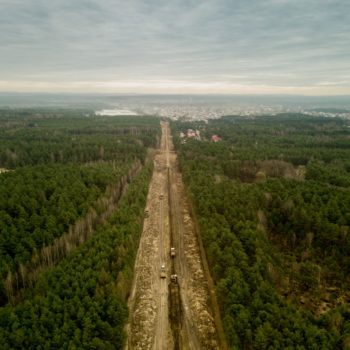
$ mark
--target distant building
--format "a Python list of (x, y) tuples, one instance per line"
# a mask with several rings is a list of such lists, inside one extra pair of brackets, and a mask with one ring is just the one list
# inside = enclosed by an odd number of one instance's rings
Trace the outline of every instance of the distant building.
[(196, 136), (196, 132), (194, 130), (190, 129), (188, 129), (187, 132), (187, 137), (190, 138), (195, 138)]
[(221, 139), (218, 135), (212, 135), (211, 139), (213, 143), (214, 142), (218, 142), (222, 140)]

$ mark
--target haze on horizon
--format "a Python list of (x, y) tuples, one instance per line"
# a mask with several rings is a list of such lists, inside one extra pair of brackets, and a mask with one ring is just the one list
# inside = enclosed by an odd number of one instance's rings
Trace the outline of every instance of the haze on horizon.
[(350, 95), (350, 2), (346, 0), (273, 0), (260, 1), (226, 0), (193, 1), (175, 0), (170, 2), (133, 0), (129, 1), (109, 0), (0, 0), (0, 92), (77, 92), (168, 93), (281, 94), (322, 95)]

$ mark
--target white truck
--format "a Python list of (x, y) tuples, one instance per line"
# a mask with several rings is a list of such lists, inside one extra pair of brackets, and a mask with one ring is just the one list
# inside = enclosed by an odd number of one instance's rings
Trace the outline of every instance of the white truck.
[(160, 278), (166, 278), (166, 273), (165, 264), (162, 264), (160, 270)]

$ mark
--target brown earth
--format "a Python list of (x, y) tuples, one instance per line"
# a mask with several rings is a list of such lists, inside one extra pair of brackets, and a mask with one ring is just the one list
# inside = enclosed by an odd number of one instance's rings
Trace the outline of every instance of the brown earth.
[[(135, 275), (129, 301), (130, 319), (126, 329), (128, 337), (125, 349), (154, 349), (158, 350), (167, 349), (220, 349), (217, 333), (217, 328), (212, 309), (212, 300), (209, 290), (207, 274), (203, 267), (202, 256), (193, 221), (190, 214), (189, 206), (173, 146), (169, 128), (167, 122), (161, 122), (162, 129), (161, 148), (154, 160), (155, 165), (146, 205), (147, 214), (145, 218), (143, 231), (135, 264)], [(175, 289), (170, 279), (170, 275), (175, 273), (178, 277), (178, 283)], [(163, 263), (166, 268), (167, 278), (160, 278), (160, 268)], [(170, 257), (170, 246), (175, 247), (176, 253), (175, 259)], [(175, 304), (179, 308), (175, 311), (171, 309)], [(178, 303), (173, 299), (175, 294), (179, 299)]]

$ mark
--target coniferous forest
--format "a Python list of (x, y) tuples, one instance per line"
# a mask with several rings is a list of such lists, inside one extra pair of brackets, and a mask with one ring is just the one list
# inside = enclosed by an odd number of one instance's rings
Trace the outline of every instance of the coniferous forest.
[(157, 147), (160, 133), (159, 119), (151, 117), (95, 117), (90, 111), (64, 110), (7, 110), (0, 111), (0, 325), (0, 343), (2, 349), (68, 349), (89, 348), (108, 349), (121, 348), (124, 340), (123, 328), (127, 317), (126, 302), (132, 278), (132, 271), (142, 225), (144, 208), (152, 169), (151, 150)]
[[(172, 122), (172, 128), (181, 168), (204, 245), (212, 276), (215, 283), (227, 340), (232, 349), (350, 349), (350, 278), (350, 122), (344, 119), (313, 117), (296, 114), (249, 118), (230, 116), (205, 122)], [(199, 130), (200, 139), (186, 136), (188, 129)]]
[[(192, 215), (202, 238), (211, 274), (214, 281), (226, 338), (231, 349), (257, 350), (264, 349), (350, 349), (350, 229), (350, 121), (338, 118), (324, 118), (295, 114), (284, 114), (276, 116), (248, 117), (229, 116), (206, 122), (171, 122), (174, 142), (187, 191), (190, 198)], [(97, 117), (89, 110), (49, 109), (0, 110), (0, 347), (4, 349), (121, 349), (125, 341), (124, 327), (128, 317), (127, 301), (133, 276), (133, 268), (140, 237), (148, 188), (152, 173), (152, 155), (160, 140), (159, 118), (150, 117)], [(187, 129), (197, 130), (200, 137), (186, 137)]]

